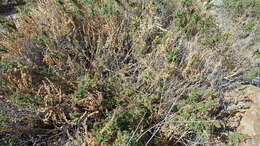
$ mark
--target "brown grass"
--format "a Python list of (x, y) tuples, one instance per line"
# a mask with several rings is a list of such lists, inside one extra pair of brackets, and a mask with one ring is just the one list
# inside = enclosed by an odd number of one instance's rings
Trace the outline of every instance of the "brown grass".
[[(69, 1), (50, 0), (48, 1), (36, 1), (36, 6), (30, 9), (29, 16), (22, 13), (16, 23), (17, 30), (6, 32), (0, 35), (0, 44), (5, 48), (5, 52), (0, 52), (1, 66), (1, 77), (2, 83), (0, 91), (7, 101), (12, 102), (13, 93), (19, 93), (23, 98), (18, 102), (29, 102), (22, 99), (27, 97), (32, 104), (28, 109), (37, 111), (37, 117), (34, 118), (32, 127), (23, 129), (16, 137), (21, 138), (17, 144), (21, 144), (26, 141), (30, 143), (52, 145), (95, 145), (128, 144), (132, 145), (165, 144), (172, 145), (193, 143), (192, 135), (203, 137), (203, 144), (225, 142), (225, 134), (229, 132), (227, 128), (219, 133), (213, 133), (218, 127), (214, 124), (204, 124), (209, 130), (203, 129), (201, 133), (193, 129), (188, 129), (189, 124), (178, 124), (178, 121), (197, 121), (200, 116), (204, 122), (217, 121), (224, 128), (229, 115), (223, 117), (223, 122), (218, 119), (218, 114), (213, 115), (209, 113), (223, 112), (223, 90), (221, 86), (224, 81), (224, 77), (232, 75), (240, 65), (235, 63), (239, 58), (232, 57), (232, 51), (224, 44), (228, 42), (228, 38), (223, 38), (216, 44), (202, 45), (209, 33), (220, 33), (218, 27), (214, 26), (202, 31), (202, 27), (209, 21), (209, 16), (205, 16), (196, 4), (192, 4), (189, 8), (181, 8), (181, 4), (172, 5), (176, 1), (153, 1), (149, 2), (135, 1), (118, 3), (117, 1), (89, 1), (77, 0)], [(201, 17), (197, 23), (186, 22), (188, 28), (178, 29), (171, 13), (179, 9), (181, 10), (192, 9), (196, 15), (191, 14), (186, 16), (190, 20), (197, 16)], [(206, 108), (196, 107), (199, 111), (191, 111), (195, 119), (182, 117), (183, 112), (191, 110), (189, 106), (182, 103), (194, 105), (202, 105), (210, 102), (211, 106)], [(32, 101), (41, 97), (43, 102)], [(188, 98), (199, 98), (193, 102)], [(206, 91), (216, 91), (209, 95)], [(31, 136), (35, 138), (31, 141), (27, 138)], [(27, 118), (23, 122), (29, 122)], [(28, 129), (33, 131), (31, 135)], [(234, 126), (229, 128), (235, 130)], [(40, 133), (42, 137), (37, 136)]]

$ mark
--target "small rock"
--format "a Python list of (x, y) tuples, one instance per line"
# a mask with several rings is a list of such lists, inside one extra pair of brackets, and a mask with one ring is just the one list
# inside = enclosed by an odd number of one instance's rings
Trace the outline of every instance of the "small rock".
[(256, 78), (252, 80), (252, 84), (258, 87), (260, 87), (260, 77), (256, 77)]

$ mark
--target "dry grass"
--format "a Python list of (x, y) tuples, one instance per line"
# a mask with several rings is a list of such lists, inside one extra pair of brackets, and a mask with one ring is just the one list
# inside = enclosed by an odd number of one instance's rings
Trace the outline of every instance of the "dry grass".
[[(240, 66), (227, 45), (228, 36), (221, 33), (210, 16), (205, 15), (196, 4), (188, 0), (172, 5), (176, 1), (153, 0), (149, 2), (143, 1), (125, 1), (119, 2), (115, 0), (94, 1), (82, 0), (51, 0), (47, 1), (36, 1), (36, 6), (30, 9), (29, 13), (20, 13), (20, 17), (15, 23), (16, 29), (9, 28), (10, 31), (1, 34), (0, 43), (3, 49), (0, 53), (1, 85), (0, 93), (3, 94), (4, 100), (20, 106), (25, 105), (28, 109), (37, 111), (37, 115), (34, 119), (32, 127), (28, 128), (21, 127), (21, 132), (13, 137), (17, 139), (18, 145), (42, 144), (49, 145), (125, 145), (147, 145), (152, 144), (181, 145), (199, 143), (203, 144), (214, 143), (228, 143), (227, 139), (228, 133), (236, 128), (231, 126), (228, 130), (224, 128), (232, 113), (222, 115), (224, 101), (223, 97), (225, 78), (233, 75)], [(207, 40), (209, 34), (216, 34), (222, 37)], [(24, 122), (28, 122), (25, 117)]]

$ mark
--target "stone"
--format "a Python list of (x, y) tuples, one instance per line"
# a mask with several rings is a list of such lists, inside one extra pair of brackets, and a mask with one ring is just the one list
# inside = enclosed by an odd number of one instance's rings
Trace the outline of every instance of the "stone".
[(248, 98), (253, 101), (250, 104), (250, 108), (246, 111), (240, 123), (240, 125), (237, 130), (239, 133), (247, 135), (250, 137), (246, 142), (239, 144), (242, 146), (260, 146), (260, 88), (252, 86), (250, 86), (250, 87), (246, 89), (246, 94), (248, 94)]

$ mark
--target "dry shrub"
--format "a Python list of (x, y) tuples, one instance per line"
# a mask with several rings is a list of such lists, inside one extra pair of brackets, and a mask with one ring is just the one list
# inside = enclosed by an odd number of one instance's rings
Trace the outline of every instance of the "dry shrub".
[[(220, 135), (212, 132), (217, 126), (213, 124), (203, 124), (215, 120), (215, 115), (209, 115), (217, 111), (221, 112), (221, 100), (215, 100), (223, 94), (221, 87), (224, 76), (229, 74), (239, 64), (234, 64), (235, 60), (230, 59), (231, 52), (224, 48), (219, 38), (212, 40), (207, 40), (207, 34), (219, 31), (217, 27), (211, 25), (211, 19), (203, 14), (197, 5), (193, 3), (178, 3), (154, 0), (148, 2), (142, 1), (127, 1), (121, 3), (115, 0), (99, 1), (69, 0), (62, 1), (58, 0), (50, 0), (48, 1), (36, 1), (36, 7), (31, 8), (28, 15), (20, 14), (21, 16), (16, 23), (17, 30), (8, 32), (1, 35), (0, 44), (7, 50), (0, 54), (1, 60), (1, 77), (5, 84), (5, 97), (10, 100), (14, 92), (30, 98), (39, 96), (43, 99), (41, 103), (33, 107), (38, 113), (40, 118), (36, 120), (39, 127), (38, 131), (34, 128), (30, 128), (34, 133), (32, 142), (37, 144), (68, 145), (92, 145), (127, 144), (131, 145), (142, 144), (187, 144), (195, 138), (201, 136), (204, 143), (217, 142)], [(192, 124), (178, 123), (178, 121), (185, 121), (197, 122), (201, 116), (204, 123), (197, 127)], [(209, 90), (218, 92), (211, 95), (205, 92)], [(194, 119), (185, 116), (185, 112), (191, 114)], [(192, 93), (195, 88), (205, 91)], [(43, 133), (44, 137), (37, 137), (39, 131)], [(185, 24), (178, 27), (178, 21)], [(171, 15), (172, 11), (177, 11), (177, 14)], [(205, 127), (211, 130), (204, 130)], [(202, 41), (207, 42), (202, 45)]]

